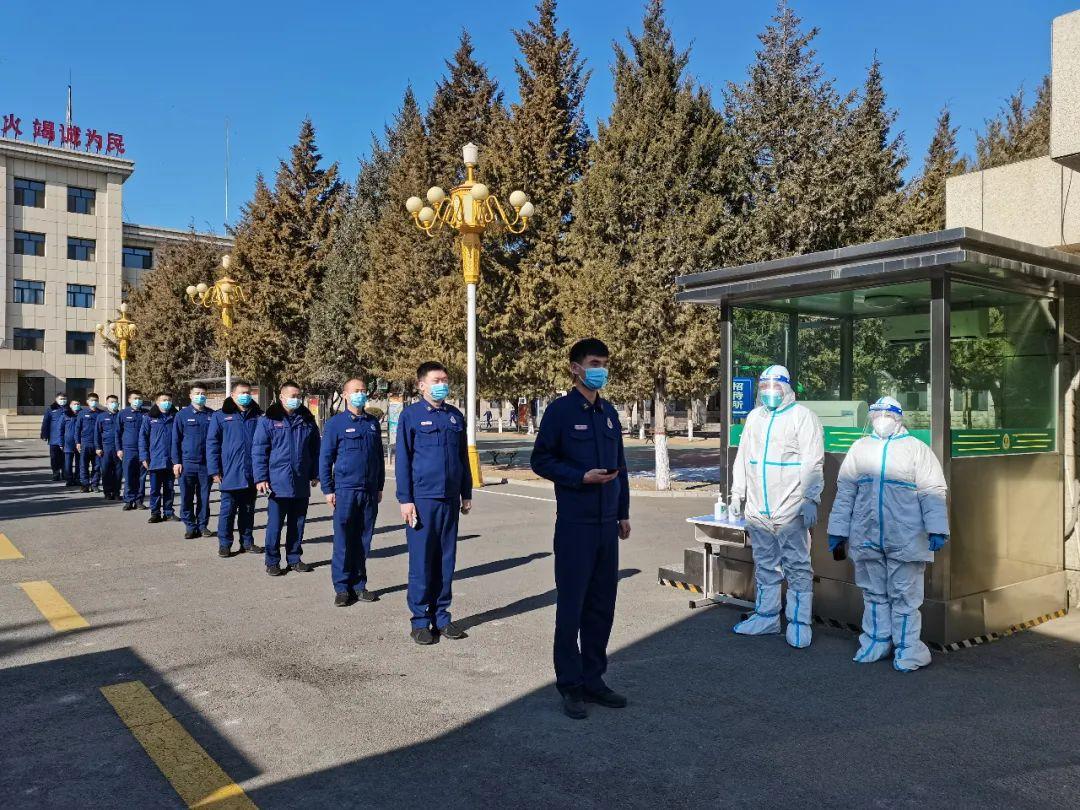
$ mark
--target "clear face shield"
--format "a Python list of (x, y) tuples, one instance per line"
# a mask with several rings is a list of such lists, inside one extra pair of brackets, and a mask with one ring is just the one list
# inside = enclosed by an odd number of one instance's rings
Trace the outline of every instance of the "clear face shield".
[(786, 368), (777, 364), (766, 369), (760, 376), (758, 380), (758, 402), (763, 406), (771, 410), (775, 410), (794, 401), (794, 394), (790, 381), (790, 374)]
[(886, 439), (899, 433), (903, 424), (903, 412), (898, 402), (890, 397), (883, 397), (870, 406), (869, 413), (870, 428), (879, 438)]

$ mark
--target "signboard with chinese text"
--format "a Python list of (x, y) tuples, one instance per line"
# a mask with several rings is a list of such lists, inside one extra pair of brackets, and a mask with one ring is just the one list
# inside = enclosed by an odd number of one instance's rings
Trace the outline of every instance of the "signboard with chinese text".
[[(59, 123), (49, 120), (35, 118), (32, 122), (24, 125), (23, 119), (14, 113), (1, 113), (0, 118), (0, 137), (17, 141), (27, 133), (32, 142), (97, 153), (121, 157), (127, 152), (122, 133), (103, 132), (93, 128), (84, 128), (75, 124)], [(23, 132), (28, 127), (29, 133)]]
[(733, 420), (745, 418), (753, 407), (753, 378), (735, 377), (732, 381), (732, 396), (731, 411)]

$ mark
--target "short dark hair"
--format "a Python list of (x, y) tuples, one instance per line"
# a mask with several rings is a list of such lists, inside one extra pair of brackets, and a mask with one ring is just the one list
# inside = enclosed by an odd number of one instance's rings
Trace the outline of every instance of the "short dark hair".
[(162, 397), (167, 397), (171, 398), (172, 394), (164, 391), (160, 391), (154, 395), (155, 399)]
[(232, 390), (235, 390), (237, 387), (242, 386), (251, 387), (251, 383), (244, 379), (236, 379), (232, 381)]
[(299, 389), (297, 390), (302, 390), (300, 386), (296, 382), (292, 380), (288, 380), (279, 385), (279, 393), (286, 388), (291, 387)]
[(423, 380), (429, 373), (437, 371), (448, 373), (447, 368), (442, 364), (436, 361), (428, 361), (423, 363), (417, 368), (416, 377), (418, 381)]
[(87, 394), (87, 399), (92, 398), (99, 398), (97, 393), (91, 392)]
[(207, 387), (203, 384), (197, 383), (189, 386), (189, 391), (197, 389), (207, 390)]
[(111, 394), (106, 397), (107, 402), (109, 400), (117, 400), (118, 402), (118, 396), (114, 394)]
[(608, 348), (602, 341), (596, 338), (587, 338), (577, 341), (571, 348), (569, 354), (569, 360), (573, 363), (581, 363), (588, 355), (605, 358), (610, 356)]
[(63, 391), (59, 392), (58, 392), (54, 395), (57, 397), (63, 396), (67, 397), (67, 393)]
[(142, 397), (143, 395), (141, 391), (137, 390), (130, 390), (132, 391), (128, 391), (128, 395), (129, 399), (132, 396), (137, 396)]

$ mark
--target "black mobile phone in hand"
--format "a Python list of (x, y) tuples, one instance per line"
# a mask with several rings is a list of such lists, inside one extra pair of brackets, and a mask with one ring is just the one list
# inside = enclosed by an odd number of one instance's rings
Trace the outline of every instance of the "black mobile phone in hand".
[(609, 475), (623, 471), (626, 468), (605, 468), (604, 473)]

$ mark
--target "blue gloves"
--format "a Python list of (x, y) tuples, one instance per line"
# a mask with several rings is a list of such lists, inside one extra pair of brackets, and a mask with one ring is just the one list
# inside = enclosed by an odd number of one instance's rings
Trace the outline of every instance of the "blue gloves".
[(828, 540), (829, 552), (835, 552), (840, 547), (848, 542), (848, 538), (834, 535), (829, 535)]
[(804, 500), (801, 507), (801, 516), (805, 527), (808, 531), (813, 528), (817, 521), (817, 504), (810, 500)]
[(938, 552), (948, 541), (948, 536), (946, 535), (932, 533), (928, 535), (929, 545), (929, 550), (932, 552)]

